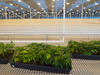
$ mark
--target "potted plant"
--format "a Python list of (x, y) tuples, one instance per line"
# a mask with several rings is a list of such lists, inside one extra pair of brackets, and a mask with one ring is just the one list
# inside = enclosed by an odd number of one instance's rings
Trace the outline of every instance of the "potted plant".
[(41, 43), (40, 44), (34, 43), (31, 44), (27, 46), (21, 47), (17, 47), (13, 57), (10, 62), (11, 63), (11, 67), (15, 67), (20, 68), (28, 69), (40, 71), (44, 71), (48, 72), (59, 73), (67, 74), (71, 71), (72, 67), (71, 62), (71, 56), (70, 51), (66, 51), (66, 48), (63, 47), (63, 49), (61, 46), (57, 46), (57, 47), (53, 45), (49, 45)]
[(71, 40), (68, 42), (67, 50), (68, 50), (72, 53), (72, 57), (78, 59), (87, 59), (96, 60), (100, 60), (100, 40), (98, 41), (88, 41), (90, 42), (81, 41), (79, 42)]
[(0, 64), (7, 64), (12, 57), (14, 52), (15, 51), (11, 49), (13, 49), (15, 44), (14, 44), (12, 40), (10, 43), (4, 44), (2, 41), (0, 44)]

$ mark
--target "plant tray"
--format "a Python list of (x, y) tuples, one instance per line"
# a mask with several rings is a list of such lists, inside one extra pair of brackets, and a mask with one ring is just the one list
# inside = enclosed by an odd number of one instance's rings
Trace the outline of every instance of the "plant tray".
[(13, 56), (13, 54), (6, 59), (0, 59), (0, 64), (7, 64)]
[(40, 71), (51, 72), (55, 73), (68, 74), (70, 73), (71, 69), (64, 69), (52, 67), (45, 66), (33, 65), (29, 64), (17, 63), (11, 63), (11, 67), (21, 68), (26, 69), (35, 70)]
[(86, 55), (76, 54), (72, 54), (72, 58), (76, 59), (80, 59), (93, 60), (100, 60), (100, 55)]

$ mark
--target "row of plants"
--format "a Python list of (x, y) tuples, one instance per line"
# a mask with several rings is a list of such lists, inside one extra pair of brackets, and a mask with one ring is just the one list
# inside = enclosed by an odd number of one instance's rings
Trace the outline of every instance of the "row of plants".
[[(47, 68), (42, 68), (40, 69), (40, 66), (44, 66), (50, 67), (54, 67), (57, 69), (53, 69), (49, 68), (50, 73), (51, 72), (55, 71), (56, 72), (69, 73), (72, 68), (72, 64), (71, 57), (81, 59), (81, 58), (84, 59), (82, 58), (88, 59), (86, 58), (91, 59), (91, 58), (93, 59), (93, 57), (78, 56), (72, 54), (90, 55), (88, 56), (93, 55), (100, 55), (100, 40), (98, 41), (88, 41), (90, 42), (81, 41), (79, 42), (71, 40), (69, 41), (67, 46), (63, 46), (57, 45), (59, 46), (52, 45), (41, 43), (32, 43), (28, 45), (21, 47), (15, 47), (15, 45), (12, 40), (10, 43), (5, 44), (1, 42), (0, 45), (0, 59), (7, 59), (9, 56), (13, 54), (13, 56), (11, 60), (9, 58), (11, 66), (15, 66), (14, 65), (19, 68), (31, 69), (30, 68), (30, 66), (29, 65), (35, 65), (39, 65), (38, 67), (34, 66), (31, 68), (35, 67), (34, 70), (36, 70), (41, 69), (39, 70), (42, 71), (48, 71), (45, 69), (49, 69)], [(100, 60), (100, 57), (94, 57), (94, 59), (99, 60)], [(25, 64), (28, 64), (26, 67), (25, 66)], [(70, 69), (66, 71), (65, 69)], [(22, 66), (23, 63), (24, 65)], [(36, 69), (37, 67), (38, 69)], [(0, 60), (1, 61), (3, 60)], [(19, 64), (16, 64), (17, 63)]]
[(13, 51), (15, 45), (12, 40), (10, 43), (5, 44), (1, 42), (0, 45), (0, 59), (7, 59), (10, 55), (14, 53), (14, 49)]
[[(18, 49), (22, 47), (17, 47), (15, 50), (17, 50), (19, 52), (21, 50), (26, 51), (27, 50), (28, 47), (28, 49), (32, 50), (33, 49), (38, 51), (38, 52), (42, 50), (49, 52), (47, 50), (53, 51), (52, 50), (59, 47), (63, 49), (65, 48), (66, 50), (64, 51), (69, 51), (73, 54), (77, 54), (88, 55), (100, 55), (100, 40), (98, 41), (88, 41), (90, 42), (81, 41), (79, 42), (71, 40), (68, 42), (68, 45), (64, 47), (65, 46), (60, 46), (48, 45), (43, 43), (37, 44), (39, 43), (33, 43), (23, 47), (20, 49)], [(5, 44), (1, 42), (0, 45), (0, 59), (5, 59), (11, 54), (15, 51), (11, 49), (14, 49), (15, 44), (14, 44), (12, 40), (10, 43)], [(26, 49), (23, 49), (23, 48), (27, 48)]]
[(90, 42), (81, 41), (79, 42), (71, 40), (68, 42), (67, 49), (68, 50), (73, 54), (77, 54), (88, 55), (100, 55), (100, 40), (98, 41), (88, 41)]
[(10, 62), (13, 63), (13, 62), (18, 63), (32, 64), (35, 65), (47, 66), (59, 68), (64, 68), (69, 69), (69, 68), (71, 69), (72, 68), (71, 61), (71, 55), (70, 51), (68, 51), (67, 52), (66, 47), (63, 46), (63, 47), (59, 45), (59, 46), (50, 45), (42, 43), (38, 44), (39, 43), (33, 43), (26, 46), (22, 47), (19, 47), (15, 48), (15, 52), (13, 57)]

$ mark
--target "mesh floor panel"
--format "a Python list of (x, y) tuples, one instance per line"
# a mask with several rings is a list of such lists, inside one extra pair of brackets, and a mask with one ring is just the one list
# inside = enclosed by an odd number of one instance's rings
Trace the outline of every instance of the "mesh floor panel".
[(86, 60), (76, 59), (72, 59), (72, 65), (73, 69), (71, 70), (70, 74), (62, 74), (54, 73), (46, 72), (31, 70), (16, 68), (12, 68), (9, 63), (6, 65), (0, 64), (0, 75), (100, 75), (100, 60)]

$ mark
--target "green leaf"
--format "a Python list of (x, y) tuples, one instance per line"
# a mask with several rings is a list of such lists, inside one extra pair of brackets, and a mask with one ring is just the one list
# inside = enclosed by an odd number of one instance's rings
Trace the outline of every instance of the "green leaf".
[(2, 51), (0, 51), (0, 54), (2, 54)]
[(20, 60), (17, 58), (15, 58), (14, 61), (17, 62)]
[(47, 58), (48, 60), (51, 56), (51, 55), (47, 53), (46, 59)]
[(89, 52), (83, 52), (83, 55), (91, 55), (93, 53)]
[(25, 63), (27, 63), (28, 60), (24, 58), (23, 61)]

